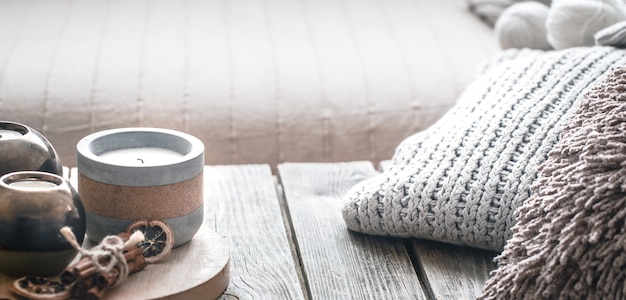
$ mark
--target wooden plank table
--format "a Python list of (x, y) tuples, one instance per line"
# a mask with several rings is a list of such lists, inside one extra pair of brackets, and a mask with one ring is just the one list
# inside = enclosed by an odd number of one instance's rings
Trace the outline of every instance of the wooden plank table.
[[(203, 226), (227, 240), (230, 253), (230, 283), (219, 299), (474, 299), (480, 292), (490, 270), (495, 267), (491, 260), (497, 253), (422, 240), (389, 238), (365, 235), (347, 230), (341, 216), (341, 197), (356, 183), (375, 175), (377, 171), (370, 162), (351, 162), (347, 163), (288, 163), (279, 165), (275, 176), (268, 165), (206, 166), (205, 171), (205, 220)], [(77, 176), (74, 169), (69, 172), (70, 181)], [(0, 299), (11, 298), (0, 289)], [(192, 267), (186, 272), (194, 272)]]
[(374, 166), (368, 162), (353, 162), (349, 163), (291, 163), (278, 166), (279, 177), (291, 226), (298, 251), (296, 255), (300, 261), (305, 279), (304, 284), (309, 299), (473, 299), (478, 296), (491, 270), (496, 266), (491, 262), (497, 253), (475, 249), (422, 240), (389, 238), (366, 235), (347, 231), (341, 215), (342, 197), (354, 184), (377, 174)]

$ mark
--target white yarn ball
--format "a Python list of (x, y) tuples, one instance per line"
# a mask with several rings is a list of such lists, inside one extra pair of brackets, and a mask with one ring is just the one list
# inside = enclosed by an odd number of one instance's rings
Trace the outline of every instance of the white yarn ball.
[(514, 4), (502, 12), (495, 25), (495, 30), (496, 36), (502, 49), (515, 48), (528, 48), (544, 50), (548, 50), (553, 49), (547, 39), (547, 35), (545, 23), (549, 12), (549, 7), (539, 2), (529, 1), (531, 2), (522, 2)]
[(618, 22), (626, 20), (626, 4), (621, 0), (553, 0), (551, 9), (546, 22), (547, 34), (547, 38), (551, 45), (556, 49), (562, 49), (581, 46), (590, 46), (595, 45), (594, 34), (601, 30)]

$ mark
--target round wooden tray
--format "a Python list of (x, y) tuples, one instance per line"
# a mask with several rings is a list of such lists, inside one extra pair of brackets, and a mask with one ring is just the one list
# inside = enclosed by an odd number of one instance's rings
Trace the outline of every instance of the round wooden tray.
[[(228, 244), (226, 240), (204, 226), (202, 226), (198, 232), (190, 242), (173, 250), (171, 254), (162, 262), (151, 264), (142, 270), (129, 276), (125, 282), (116, 287), (111, 288), (105, 295), (104, 299), (156, 299), (160, 298), (177, 299), (216, 299), (224, 292), (229, 282), (229, 267), (230, 257)], [(10, 291), (9, 287), (15, 278), (0, 274), (0, 299), (17, 299)]]

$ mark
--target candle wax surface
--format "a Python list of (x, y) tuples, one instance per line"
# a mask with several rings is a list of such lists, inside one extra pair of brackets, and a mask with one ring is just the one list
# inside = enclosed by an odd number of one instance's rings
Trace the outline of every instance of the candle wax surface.
[(19, 132), (11, 130), (1, 129), (0, 130), (0, 140), (4, 140), (18, 138), (22, 137), (22, 134)]
[(23, 189), (33, 190), (42, 189), (49, 189), (58, 186), (54, 183), (46, 181), (34, 180), (24, 180), (22, 181), (16, 181), (9, 184), (9, 186), (16, 188)]
[(129, 148), (121, 149), (105, 152), (98, 156), (107, 163), (126, 166), (152, 166), (163, 165), (174, 162), (181, 158), (183, 154), (169, 149), (154, 147), (144, 147), (140, 148)]

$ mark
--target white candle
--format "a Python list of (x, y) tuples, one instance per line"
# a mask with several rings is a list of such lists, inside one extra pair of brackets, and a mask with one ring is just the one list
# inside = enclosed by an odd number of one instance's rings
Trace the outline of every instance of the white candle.
[(129, 148), (119, 149), (102, 153), (98, 156), (108, 163), (126, 166), (154, 166), (168, 164), (176, 161), (183, 157), (183, 154), (169, 149), (154, 147), (144, 147), (140, 148)]
[(53, 188), (57, 186), (55, 183), (47, 181), (35, 180), (24, 180), (20, 181), (16, 181), (9, 184), (10, 187), (26, 190), (37, 190), (48, 189)]
[(22, 137), (22, 135), (20, 132), (12, 130), (0, 129), (0, 140), (13, 139)]

